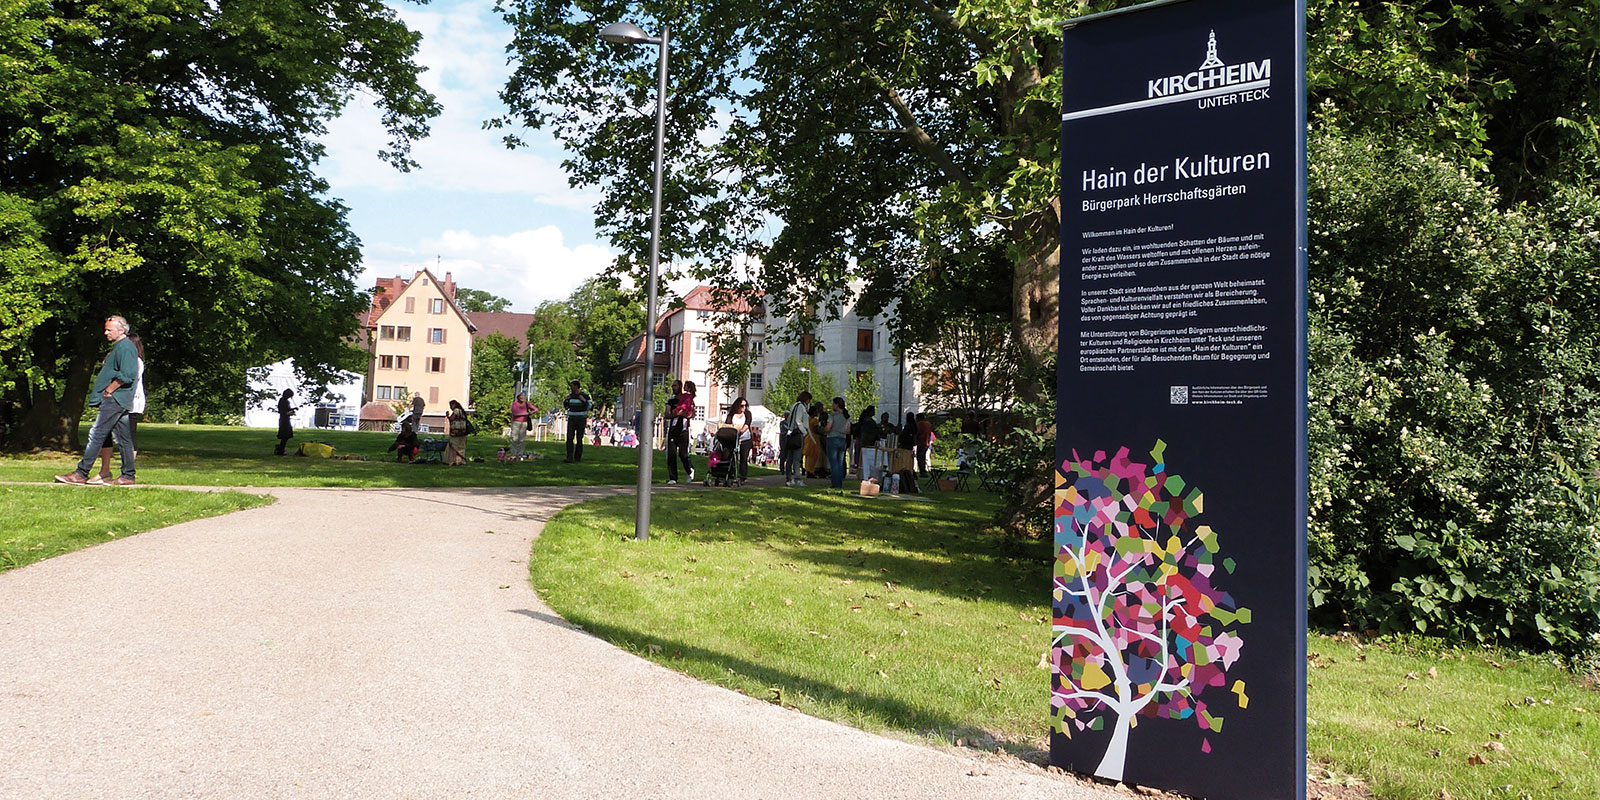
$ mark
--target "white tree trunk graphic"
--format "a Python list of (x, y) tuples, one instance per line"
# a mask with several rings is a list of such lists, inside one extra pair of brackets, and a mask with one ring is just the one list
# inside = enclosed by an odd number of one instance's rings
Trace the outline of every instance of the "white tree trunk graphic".
[[(1057, 494), (1057, 556), (1055, 574), (1054, 674), (1052, 704), (1056, 730), (1071, 738), (1074, 731), (1101, 730), (1110, 722), (1111, 738), (1094, 775), (1114, 781), (1124, 778), (1130, 734), (1140, 718), (1194, 719), (1202, 730), (1220, 732), (1222, 717), (1211, 714), (1198, 694), (1226, 684), (1225, 673), (1239, 656), (1243, 640), (1223, 626), (1250, 621), (1248, 609), (1233, 610), (1232, 598), (1212, 585), (1217, 536), (1207, 525), (1190, 529), (1189, 518), (1200, 511), (1204, 499), (1197, 489), (1179, 497), (1185, 486), (1181, 478), (1166, 473), (1158, 441), (1154, 468), (1128, 461), (1125, 447), (1108, 464), (1102, 452), (1092, 461), (1067, 462)], [(1247, 702), (1242, 681), (1232, 687), (1242, 709)], [(1231, 559), (1221, 565), (1231, 573)]]

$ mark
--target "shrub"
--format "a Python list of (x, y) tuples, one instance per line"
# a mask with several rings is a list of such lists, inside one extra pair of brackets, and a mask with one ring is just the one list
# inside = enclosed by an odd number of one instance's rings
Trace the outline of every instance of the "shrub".
[(1474, 641), (1553, 649), (1571, 656), (1596, 649), (1600, 631), (1600, 536), (1591, 478), (1600, 442), (1600, 314), (1600, 204), (1591, 193), (1562, 187), (1542, 206), (1500, 209), (1495, 192), (1444, 161), (1397, 145), (1322, 133), (1312, 136), (1308, 186), (1310, 326), (1310, 603), (1315, 619), (1382, 631), (1422, 631)]

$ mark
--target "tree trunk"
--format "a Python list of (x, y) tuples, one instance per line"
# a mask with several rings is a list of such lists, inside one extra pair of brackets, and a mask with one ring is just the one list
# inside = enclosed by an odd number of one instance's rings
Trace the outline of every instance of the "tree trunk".
[[(46, 382), (29, 388), (20, 412), (16, 434), (7, 445), (14, 451), (39, 452), (47, 450), (81, 452), (82, 445), (78, 437), (79, 422), (91, 387), (96, 361), (100, 354), (99, 339), (92, 330), (70, 336), (72, 351), (65, 359), (65, 373), (60, 380)], [(43, 346), (36, 351), (47, 355), (36, 363), (48, 364), (58, 360), (48, 356), (55, 351), (53, 347)]]
[[(1059, 216), (1060, 207), (1058, 198), (1041, 210), (1020, 217), (1011, 230), (1016, 255), (1013, 271), (1013, 329), (1023, 358), (1017, 389), (1018, 398), (1029, 403), (1039, 403), (1054, 396), (1054, 391), (1046, 391), (1046, 381), (1053, 388), (1056, 375), (1043, 371), (1046, 358), (1058, 352), (1059, 294), (1061, 251)], [(1008, 504), (1000, 513), (1001, 524), (1011, 531), (1041, 533), (1030, 529), (1030, 514), (1052, 502), (1054, 486), (1053, 446), (1042, 454), (1043, 467), (1014, 477), (1019, 483), (1017, 492), (1007, 494)], [(1043, 418), (1019, 420), (1019, 424), (1034, 426), (1034, 430), (1053, 440), (1055, 408), (1050, 407)]]
[[(1013, 225), (1012, 236), (1016, 254), (1013, 275), (1013, 325), (1024, 355), (1033, 371), (1037, 372), (1044, 356), (1058, 352), (1059, 288), (1061, 259), (1060, 224), (1060, 200), (1056, 197), (1044, 209), (1021, 216)], [(1038, 396), (1035, 390), (1027, 399)]]
[(1119, 714), (1113, 730), (1113, 734), (1102, 760), (1095, 770), (1094, 776), (1120, 782), (1123, 778), (1132, 714)]

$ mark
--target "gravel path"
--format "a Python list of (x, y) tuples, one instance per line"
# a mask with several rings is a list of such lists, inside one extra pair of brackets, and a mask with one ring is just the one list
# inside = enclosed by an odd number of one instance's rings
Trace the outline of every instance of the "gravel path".
[(279, 503), (110, 542), (0, 575), (0, 798), (1005, 798), (1126, 798), (1130, 795), (996, 759), (952, 754), (861, 732), (713, 687), (636, 658), (568, 625), (547, 608), (528, 584), (526, 557), (545, 519), (568, 502), (629, 491), (614, 489), (376, 490), (272, 489)]

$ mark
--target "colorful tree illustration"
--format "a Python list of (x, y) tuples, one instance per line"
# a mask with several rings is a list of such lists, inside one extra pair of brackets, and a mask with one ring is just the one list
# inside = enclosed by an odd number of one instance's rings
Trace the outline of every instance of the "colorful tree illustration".
[[(1227, 627), (1250, 623), (1250, 612), (1214, 586), (1219, 536), (1207, 526), (1192, 527), (1192, 518), (1203, 511), (1203, 494), (1166, 470), (1164, 442), (1157, 441), (1150, 464), (1132, 462), (1124, 447), (1108, 463), (1103, 450), (1091, 460), (1080, 459), (1076, 451), (1058, 475), (1055, 520), (1057, 551), (1054, 573), (1054, 626), (1052, 708), (1053, 729), (1071, 738), (1074, 731), (1103, 730), (1109, 717), (1113, 736), (1094, 775), (1113, 780), (1122, 780), (1130, 731), (1140, 718), (1194, 720), (1203, 732), (1220, 733), (1223, 719), (1209, 709), (1201, 694), (1226, 686), (1226, 674), (1239, 658), (1244, 640)], [(1243, 681), (1235, 681), (1231, 691), (1241, 709), (1248, 705)], [(1224, 558), (1219, 565), (1230, 574), (1235, 562)], [(1202, 752), (1210, 752), (1210, 738), (1202, 738)]]

